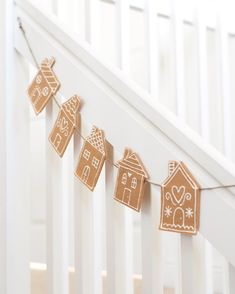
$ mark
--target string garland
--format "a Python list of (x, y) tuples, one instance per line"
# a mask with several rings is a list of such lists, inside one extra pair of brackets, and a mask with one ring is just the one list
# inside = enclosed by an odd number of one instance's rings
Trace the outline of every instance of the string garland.
[[(26, 32), (22, 24), (20, 17), (17, 18), (19, 28), (21, 31), (28, 48), (31, 55), (36, 66), (38, 70), (39, 69), (39, 65), (36, 58), (27, 36)], [(210, 190), (223, 189), (234, 188), (235, 186), (235, 184), (230, 184), (228, 185), (222, 185), (207, 187), (203, 187), (199, 189), (202, 191)], [(151, 180), (147, 179), (146, 181), (150, 184), (157, 187), (161, 188), (162, 186), (161, 184)], [(55, 103), (59, 109), (61, 109), (61, 105), (57, 99), (55, 95), (52, 96), (52, 97)], [(86, 139), (80, 131), (78, 127), (76, 127), (75, 130), (81, 138), (85, 141)], [(117, 168), (119, 166), (112, 161), (107, 158), (105, 159), (113, 166)]]

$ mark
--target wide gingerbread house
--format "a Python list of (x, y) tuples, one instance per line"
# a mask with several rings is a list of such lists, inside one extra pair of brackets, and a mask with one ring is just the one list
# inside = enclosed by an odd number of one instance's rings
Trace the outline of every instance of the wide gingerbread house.
[(52, 145), (58, 154), (62, 157), (71, 138), (74, 132), (76, 127), (78, 127), (79, 123), (79, 114), (78, 110), (79, 110), (80, 101), (77, 95), (74, 95), (74, 96), (64, 103), (63, 103), (54, 126), (49, 136), (49, 140)]
[(164, 230), (190, 234), (196, 234), (198, 230), (199, 226), (200, 197), (200, 187), (199, 185), (183, 162), (179, 162), (171, 161), (169, 164), (169, 176), (162, 185), (161, 192), (161, 212), (160, 229)]
[(114, 199), (120, 202), (137, 211), (141, 210), (140, 209), (144, 191), (144, 186), (145, 182), (148, 177), (147, 171), (145, 169), (138, 155), (130, 150), (131, 149), (126, 149), (124, 153), (123, 159), (118, 162), (118, 172), (116, 185)]
[(28, 89), (28, 94), (29, 96), (34, 109), (35, 113), (38, 114), (42, 111), (48, 102), (51, 97), (56, 93), (59, 88), (60, 84), (52, 69), (52, 67), (55, 63), (55, 59), (53, 58), (48, 59), (46, 58), (41, 64), (40, 68), (37, 74), (30, 85)]
[(91, 134), (87, 137), (83, 146), (79, 159), (75, 174), (92, 192), (95, 187), (106, 157), (106, 143), (104, 134), (102, 130), (97, 128), (98, 127), (93, 126)]

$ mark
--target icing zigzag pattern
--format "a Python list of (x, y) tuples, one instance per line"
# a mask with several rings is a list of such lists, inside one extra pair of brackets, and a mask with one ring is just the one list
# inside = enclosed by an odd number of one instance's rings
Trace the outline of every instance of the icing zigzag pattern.
[(194, 229), (193, 226), (182, 225), (174, 224), (163, 223), (163, 226), (175, 228), (185, 229), (192, 230)]

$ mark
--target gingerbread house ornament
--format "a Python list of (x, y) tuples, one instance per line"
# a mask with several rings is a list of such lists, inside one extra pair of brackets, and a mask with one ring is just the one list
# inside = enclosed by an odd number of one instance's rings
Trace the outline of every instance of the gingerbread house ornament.
[(104, 162), (106, 158), (106, 142), (104, 134), (102, 130), (94, 126), (93, 127), (91, 133), (85, 140), (85, 142), (81, 151), (75, 174), (92, 192), (95, 187), (102, 169)]
[(76, 127), (80, 126), (79, 125), (79, 111), (78, 113), (80, 102), (79, 97), (76, 95), (72, 96), (69, 100), (62, 104), (62, 106), (57, 118), (54, 126), (49, 136), (49, 140), (53, 147), (60, 157), (62, 157), (68, 145), (71, 138), (75, 131)]
[(182, 162), (171, 161), (169, 164), (169, 173), (168, 177), (162, 185), (161, 192), (161, 212), (160, 229), (163, 230), (176, 232), (180, 233), (191, 234), (196, 234), (198, 230), (199, 226), (200, 204), (200, 186), (190, 172), (184, 163)]
[(140, 211), (142, 199), (143, 198), (145, 182), (148, 177), (147, 171), (145, 169), (138, 155), (129, 149), (125, 149), (123, 159), (118, 162), (118, 172), (115, 191), (114, 199), (120, 202), (137, 211)]
[(34, 109), (35, 113), (38, 114), (42, 111), (52, 96), (56, 94), (56, 93), (59, 88), (60, 84), (52, 69), (52, 67), (55, 63), (55, 59), (53, 57), (49, 59), (44, 59), (42, 63), (38, 72), (30, 85), (28, 89), (28, 94), (29, 96)]

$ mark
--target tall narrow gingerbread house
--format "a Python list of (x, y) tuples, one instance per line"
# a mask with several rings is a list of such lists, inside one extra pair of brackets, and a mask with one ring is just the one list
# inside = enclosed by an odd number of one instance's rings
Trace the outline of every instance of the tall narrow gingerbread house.
[(120, 202), (137, 211), (141, 210), (140, 209), (144, 191), (144, 187), (146, 180), (148, 177), (147, 171), (145, 169), (138, 155), (130, 150), (131, 149), (126, 149), (124, 153), (123, 159), (118, 162), (118, 172), (115, 191), (114, 199)]
[(78, 127), (79, 123), (79, 111), (78, 113), (80, 102), (79, 98), (76, 94), (74, 96), (64, 103), (63, 103), (54, 126), (49, 136), (49, 140), (52, 145), (61, 158), (62, 157), (72, 136), (74, 133), (76, 127)]
[(179, 162), (171, 161), (169, 164), (169, 176), (162, 185), (161, 192), (161, 212), (160, 229), (168, 231), (191, 234), (196, 234), (198, 230), (199, 226), (200, 204), (200, 187), (199, 185), (186, 166), (183, 162)]
[(81, 151), (78, 163), (75, 174), (92, 192), (95, 187), (103, 166), (104, 162), (106, 158), (106, 143), (104, 134), (102, 130), (97, 128), (98, 127), (93, 126), (91, 134), (85, 139), (85, 142)]
[(35, 113), (38, 114), (42, 111), (52, 96), (56, 93), (59, 88), (60, 84), (51, 67), (55, 64), (55, 60), (52, 56), (52, 58), (43, 60), (43, 61), (37, 74), (30, 85), (28, 89), (28, 94), (29, 96), (34, 109)]

